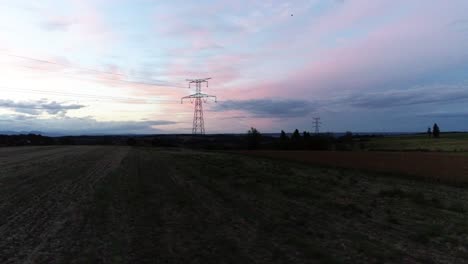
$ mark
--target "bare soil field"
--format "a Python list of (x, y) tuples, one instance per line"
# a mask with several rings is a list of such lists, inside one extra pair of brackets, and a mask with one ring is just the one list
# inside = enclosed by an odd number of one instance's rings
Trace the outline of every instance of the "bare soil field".
[(468, 263), (468, 189), (433, 183), (352, 170), (314, 167), (307, 164), (232, 154), (147, 148), (77, 146), (59, 147), (0, 149), (0, 263)]
[[(79, 216), (78, 207), (92, 199), (93, 188), (97, 182), (111, 171), (117, 168), (128, 149), (120, 148), (113, 150), (97, 147), (22, 147), (0, 149), (0, 238), (0, 263), (35, 263), (42, 259), (47, 258), (44, 254), (50, 254), (48, 258), (55, 259), (53, 252), (44, 253), (45, 249), (56, 243), (64, 228), (80, 228), (73, 225)], [(56, 245), (60, 247), (60, 243)]]
[(396, 173), (411, 175), (443, 182), (468, 184), (468, 156), (452, 153), (407, 152), (383, 152), (331, 151), (243, 151), (239, 153), (250, 155), (305, 162), (313, 164), (374, 171)]

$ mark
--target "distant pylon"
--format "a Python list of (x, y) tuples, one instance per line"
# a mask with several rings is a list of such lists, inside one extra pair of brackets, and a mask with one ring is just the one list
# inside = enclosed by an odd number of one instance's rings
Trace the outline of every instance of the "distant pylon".
[(206, 103), (208, 98), (214, 98), (216, 103), (217, 101), (216, 96), (201, 93), (201, 84), (206, 82), (208, 88), (208, 81), (212, 78), (206, 78), (204, 79), (187, 79), (190, 88), (192, 83), (194, 83), (196, 87), (196, 93), (188, 96), (186, 96), (181, 98), (181, 103), (183, 103), (184, 99), (190, 99), (192, 103), (195, 101), (195, 107), (194, 112), (193, 123), (192, 134), (197, 135), (204, 135), (205, 133), (204, 123), (203, 110), (203, 103), (202, 98)]
[(322, 124), (320, 120), (320, 117), (316, 117), (312, 119), (314, 119), (314, 123), (313, 121), (315, 129), (315, 134), (319, 134), (320, 133), (319, 129), (320, 131), (320, 125)]

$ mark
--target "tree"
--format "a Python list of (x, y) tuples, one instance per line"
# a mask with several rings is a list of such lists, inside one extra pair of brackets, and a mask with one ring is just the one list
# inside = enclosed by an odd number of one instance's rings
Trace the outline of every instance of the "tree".
[(251, 128), (247, 133), (248, 149), (257, 149), (259, 144), (260, 144), (261, 139), (261, 135), (259, 131), (255, 128), (251, 127)]
[(305, 131), (303, 131), (303, 134), (302, 139), (303, 137), (302, 144), (302, 148), (305, 149), (309, 148), (309, 147), (311, 140), (311, 136), (309, 132)]
[(279, 145), (280, 149), (287, 149), (288, 147), (289, 139), (285, 132), (282, 129), (280, 136), (280, 140)]
[(292, 141), (296, 143), (300, 141), (301, 137), (300, 133), (299, 133), (298, 129), (295, 129), (295, 130), (292, 135), (291, 138)]
[(288, 139), (288, 137), (284, 131), (282, 129), (280, 136), (280, 140), (285, 141), (289, 140)]
[(432, 132), (430, 127), (428, 127), (427, 132), (428, 137), (431, 137), (432, 136)]
[(434, 123), (432, 131), (433, 132), (433, 136), (436, 138), (439, 138), (440, 134), (440, 130), (438, 125), (436, 124), (438, 123)]
[(301, 136), (298, 130), (296, 128), (291, 137), (291, 147), (294, 149), (299, 149), (301, 145)]

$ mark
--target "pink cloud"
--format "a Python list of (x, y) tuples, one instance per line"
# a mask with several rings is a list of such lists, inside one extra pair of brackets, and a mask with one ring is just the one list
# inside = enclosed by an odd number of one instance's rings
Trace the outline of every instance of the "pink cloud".
[[(251, 98), (261, 96), (275, 96), (298, 97), (307, 95), (322, 96), (326, 94), (353, 89), (370, 89), (414, 79), (424, 75), (446, 69), (467, 61), (468, 55), (463, 35), (447, 27), (450, 23), (454, 16), (461, 15), (461, 11), (456, 11), (457, 5), (442, 4), (423, 6), (422, 12), (417, 13), (412, 12), (396, 21), (386, 24), (346, 46), (339, 46), (322, 50), (320, 56), (305, 64), (300, 71), (291, 73), (283, 80), (260, 83), (249, 87), (233, 94), (241, 95), (246, 98)], [(330, 24), (330, 28), (339, 30), (347, 23), (357, 20), (366, 15), (363, 11), (356, 15), (346, 15), (342, 18), (337, 16), (335, 20), (344, 19)], [(372, 8), (363, 9), (373, 13), (379, 10), (376, 5)], [(354, 6), (352, 10), (359, 10), (358, 6)], [(321, 21), (331, 21), (331, 17)], [(313, 53), (303, 55), (313, 57)], [(287, 46), (286, 41), (282, 44)]]
[(70, 0), (68, 4), (68, 10), (49, 9), (41, 8), (37, 11), (43, 20), (41, 25), (45, 29), (51, 31), (65, 31), (69, 34), (62, 35), (67, 45), (63, 48), (70, 52), (80, 51), (84, 49), (91, 51), (99, 51), (97, 52), (107, 51), (110, 46), (115, 44), (120, 40), (112, 26), (104, 19), (103, 11), (98, 8), (98, 4), (104, 0), (93, 1), (81, 0)]

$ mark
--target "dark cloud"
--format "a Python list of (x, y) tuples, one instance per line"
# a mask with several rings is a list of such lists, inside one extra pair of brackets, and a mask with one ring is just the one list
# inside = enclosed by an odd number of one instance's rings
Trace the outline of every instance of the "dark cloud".
[(70, 110), (75, 110), (80, 109), (85, 107), (84, 105), (74, 104), (66, 104), (58, 102), (53, 101), (49, 102), (49, 101), (45, 99), (36, 101), (31, 101), (17, 102), (10, 100), (6, 100), (0, 99), (0, 107), (9, 109), (14, 111), (18, 113), (22, 113), (32, 115), (39, 115), (45, 113), (52, 115), (64, 115)]
[(311, 102), (304, 100), (284, 100), (262, 99), (253, 99), (251, 100), (232, 100), (221, 102), (216, 106), (215, 111), (221, 111), (238, 110), (250, 113), (251, 114), (256, 117), (301, 117), (306, 116), (315, 109)]
[(376, 108), (389, 108), (401, 106), (409, 106), (422, 104), (441, 103), (450, 103), (468, 100), (468, 87), (448, 85), (449, 86), (443, 86), (435, 85), (435, 86), (415, 88), (404, 90), (397, 90), (377, 92), (368, 93), (364, 93), (356, 95), (352, 95), (339, 99), (340, 103), (346, 103), (355, 107), (371, 109)]
[(452, 118), (463, 119), (468, 119), (468, 112), (434, 112), (430, 113), (426, 113), (418, 115), (418, 116), (422, 117), (435, 118), (445, 118), (443, 119), (449, 118), (454, 119)]
[(0, 117), (0, 121), (2, 125), (2, 130), (17, 131), (40, 131), (46, 133), (56, 133), (66, 135), (115, 134), (145, 134), (162, 132), (160, 130), (153, 127), (176, 124), (177, 122), (162, 120), (125, 121), (99, 121), (91, 117), (78, 118), (70, 117), (42, 118), (35, 118), (30, 116), (20, 115), (5, 115)]
[(91, 118), (69, 118), (61, 121), (67, 125), (66, 129), (62, 131), (62, 133), (73, 134), (114, 134), (133, 133), (137, 134), (154, 133), (161, 131), (152, 127), (155, 126), (159, 126), (176, 124), (176, 122), (163, 120), (127, 121), (97, 121)]

